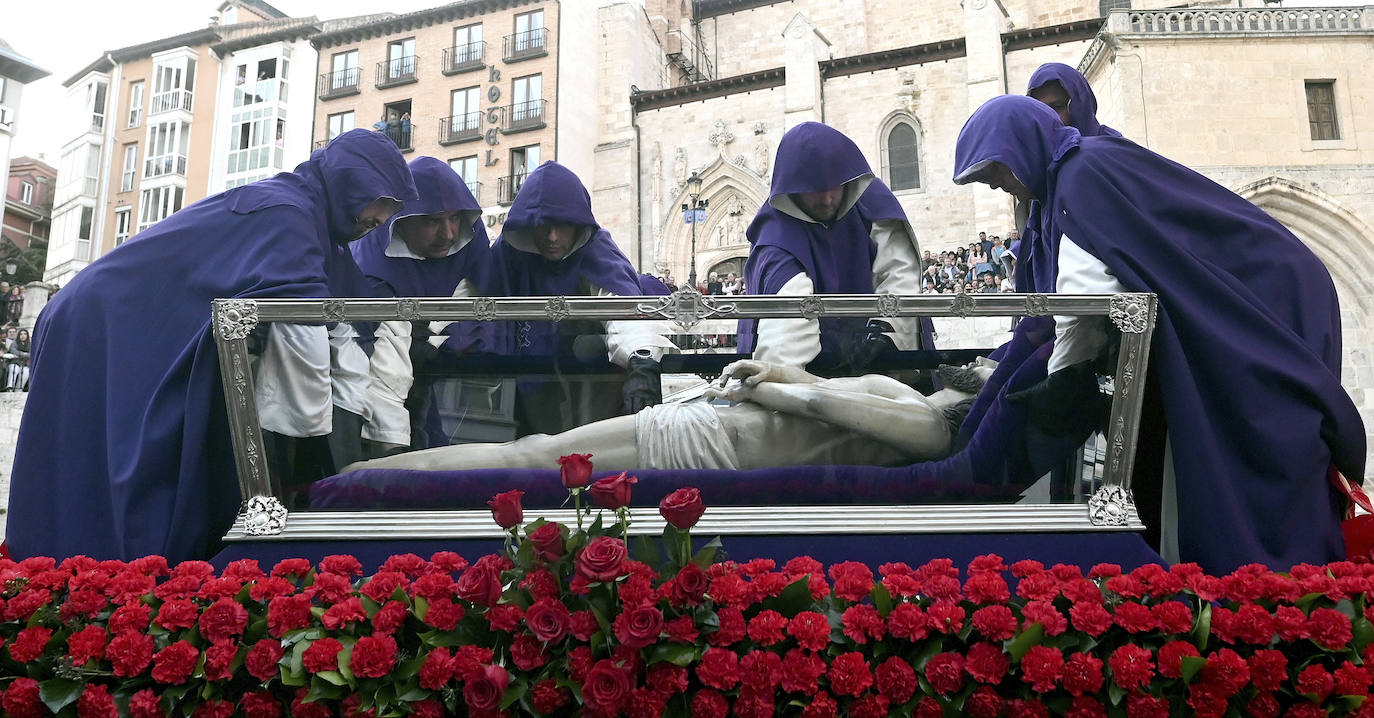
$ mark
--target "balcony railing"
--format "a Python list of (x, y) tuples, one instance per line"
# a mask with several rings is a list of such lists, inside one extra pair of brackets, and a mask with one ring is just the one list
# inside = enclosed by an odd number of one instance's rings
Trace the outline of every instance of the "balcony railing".
[(286, 84), (275, 78), (270, 78), (237, 85), (234, 92), (234, 106), (236, 107), (275, 101), (279, 98), (283, 101), (287, 100)]
[(318, 90), (318, 97), (322, 100), (327, 100), (359, 93), (360, 77), (360, 70), (355, 67), (319, 75)]
[(482, 186), (481, 182), (474, 181), (465, 183), (473, 196), (477, 200), (479, 205), (482, 203), (482, 193), (481, 195)]
[(94, 114), (91, 119), (90, 132), (100, 133), (103, 132), (104, 122), (105, 119), (103, 115)]
[(513, 104), (505, 108), (505, 124), (504, 131), (508, 133), (537, 129), (545, 127), (545, 110), (546, 100), (539, 99)]
[(1361, 8), (1308, 8), (1274, 9), (1245, 8), (1241, 9), (1216, 9), (1133, 11), (1127, 12), (1129, 32), (1136, 33), (1198, 34), (1211, 33), (1346, 33), (1354, 31), (1368, 31), (1370, 22), (1374, 15)]
[(174, 90), (155, 94), (151, 97), (149, 115), (178, 110), (190, 112), (192, 108), (193, 98), (193, 92), (186, 90)]
[(414, 150), (413, 141), (415, 133), (415, 127), (413, 124), (399, 125), (389, 126), (385, 129), (379, 131), (386, 136), (403, 152), (408, 152)]
[(695, 83), (715, 79), (715, 70), (709, 55), (691, 36), (678, 30), (669, 30), (667, 34), (667, 49), (666, 56), (670, 64), (678, 68), (688, 82)]
[(331, 141), (327, 139), (323, 139), (314, 142), (312, 148), (312, 149), (319, 149), (324, 147)]
[(442, 74), (451, 75), (483, 68), (486, 43), (481, 41), (462, 45), (456, 46), (442, 50)]
[(542, 27), (537, 29), (518, 33), (503, 37), (503, 59), (507, 62), (513, 62), (547, 55), (547, 29)]
[(481, 124), (482, 112), (473, 112), (464, 114), (450, 116), (441, 119), (439, 129), (439, 144), (448, 145), (478, 139), (482, 137)]
[(145, 160), (143, 177), (148, 178), (161, 176), (170, 174), (185, 175), (187, 166), (187, 155), (162, 155), (164, 156), (151, 157)]
[(519, 174), (511, 175), (498, 178), (498, 203), (504, 205), (508, 205), (512, 203), (524, 180), (527, 175), (524, 172)]
[(409, 55), (377, 63), (375, 85), (377, 89), (381, 89), (417, 81), (417, 70), (419, 57), (415, 55)]

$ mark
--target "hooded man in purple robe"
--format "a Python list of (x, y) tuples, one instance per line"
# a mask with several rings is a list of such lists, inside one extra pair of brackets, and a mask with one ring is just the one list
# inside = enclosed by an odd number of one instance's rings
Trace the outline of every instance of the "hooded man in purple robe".
[[(631, 414), (661, 401), (659, 362), (663, 354), (675, 351), (660, 322), (639, 321), (598, 322), (566, 321), (560, 322), (522, 321), (513, 323), (513, 354), (553, 358), (553, 376), (544, 379), (524, 378), (518, 383), (516, 401), (517, 432), (522, 435), (533, 433), (557, 433), (582, 424), (622, 414)], [(555, 161), (544, 162), (525, 178), (510, 210), (492, 254), (511, 296), (639, 296), (644, 294), (637, 271), (593, 215), (589, 193), (575, 174)], [(626, 370), (626, 376), (608, 380), (562, 373), (559, 366), (602, 362), (604, 357)]]
[[(419, 157), (408, 164), (419, 193), (419, 201), (410, 203), (387, 224), (351, 245), (352, 254), (380, 297), (457, 297), (498, 296), (505, 293), (500, 275), (492, 267), (489, 241), (481, 219), (482, 210), (465, 183), (449, 165), (433, 157)], [(507, 350), (499, 322), (454, 322), (439, 326), (433, 335), (427, 322), (391, 321), (380, 323), (370, 363), (372, 380), (369, 395), (371, 418), (363, 433), (364, 438), (382, 445), (381, 452), (404, 446), (424, 448), (431, 443), (412, 433), (412, 422), (405, 405), (417, 369), (435, 358), (436, 345), (453, 352), (481, 351), (499, 353)], [(416, 386), (416, 407), (423, 426), (431, 404), (427, 386)]]
[[(1141, 442), (1134, 487), (1139, 498), (1151, 482), (1162, 482), (1162, 502), (1141, 502), (1141, 516), (1161, 527), (1161, 554), (1172, 560), (1196, 561), (1211, 573), (1221, 574), (1255, 561), (1280, 571), (1300, 562), (1323, 563), (1345, 557), (1340, 521), (1341, 499), (1327, 480), (1333, 468), (1358, 485), (1364, 477), (1365, 436), (1362, 421), (1340, 383), (1341, 335), (1336, 290), (1324, 265), (1297, 237), (1254, 205), (1195, 172), (1124, 139), (1111, 136), (1084, 137), (1043, 104), (1022, 96), (1001, 96), (984, 103), (965, 124), (956, 146), (955, 183), (982, 182), (1027, 201), (1043, 202), (1038, 236), (1054, 263), (1040, 268), (1060, 293), (1153, 292), (1159, 296), (1159, 311), (1151, 349), (1151, 383), (1157, 386), (1167, 442)], [(1057, 317), (1048, 378), (1023, 397), (1033, 417), (1061, 415), (1079, 408), (1062, 398), (1089, 381), (1095, 394), (1096, 378), (1088, 366), (1108, 341), (1106, 318)], [(1163, 476), (1141, 472), (1152, 451)]]
[[(820, 293), (920, 295), (922, 266), (915, 234), (894, 194), (873, 173), (856, 144), (836, 129), (817, 122), (805, 122), (788, 131), (779, 144), (768, 201), (758, 211), (745, 234), (752, 247), (745, 268), (746, 293), (765, 295), (807, 295)], [(740, 321), (739, 350), (763, 362), (802, 368), (823, 354), (861, 374), (875, 357), (889, 350), (933, 348), (930, 322), (912, 318), (877, 320), (822, 318), (817, 320), (783, 318)]]
[(7, 547), (15, 557), (84, 555), (128, 560), (151, 554), (162, 554), (171, 562), (209, 557), (233, 521), (241, 502), (211, 321), (211, 299), (220, 298), (330, 297), (332, 275), (353, 262), (341, 246), (380, 225), (405, 202), (415, 200), (415, 188), (400, 153), (383, 135), (357, 130), (341, 135), (291, 172), (222, 193), (192, 204), (110, 252), (79, 273), (45, 308), (35, 327), (31, 392), (18, 439), (10, 497)]

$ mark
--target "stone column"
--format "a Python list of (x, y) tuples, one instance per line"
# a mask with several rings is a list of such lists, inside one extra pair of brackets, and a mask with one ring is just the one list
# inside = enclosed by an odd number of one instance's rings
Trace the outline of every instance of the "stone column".
[[(967, 77), (966, 81), (967, 107), (969, 115), (986, 101), (1007, 91), (1001, 34), (1011, 26), (1008, 17), (999, 0), (963, 0), (965, 26)], [(1007, 225), (1011, 219), (1012, 201), (1005, 193), (977, 185), (973, 188), (974, 206), (974, 231), (995, 231)]]
[(24, 302), (19, 323), (20, 328), (27, 329), (31, 332), (39, 313), (47, 303), (53, 290), (51, 285), (36, 280), (25, 285)]
[(806, 121), (821, 121), (823, 110), (819, 61), (830, 57), (830, 43), (814, 26), (804, 14), (797, 13), (783, 30), (786, 81), (785, 88), (785, 104), (784, 131)]

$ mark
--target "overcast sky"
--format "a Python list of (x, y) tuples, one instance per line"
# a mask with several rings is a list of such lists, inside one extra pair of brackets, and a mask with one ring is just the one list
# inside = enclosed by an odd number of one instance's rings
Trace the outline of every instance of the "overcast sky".
[[(47, 162), (56, 166), (61, 145), (70, 138), (60, 136), (65, 123), (44, 121), (54, 112), (65, 111), (63, 81), (109, 50), (155, 40), (205, 27), (220, 0), (128, 0), (119, 3), (106, 0), (0, 0), (0, 36), (20, 53), (51, 72), (51, 76), (25, 87), (12, 156), (45, 154)], [(443, 4), (442, 0), (389, 0), (379, 3), (373, 0), (269, 0), (274, 6), (291, 16), (317, 15), (326, 19), (388, 11), (403, 13)], [(1285, 0), (1283, 6), (1346, 6), (1372, 4), (1374, 0)], [(1095, 5), (1097, 0), (1083, 0)]]

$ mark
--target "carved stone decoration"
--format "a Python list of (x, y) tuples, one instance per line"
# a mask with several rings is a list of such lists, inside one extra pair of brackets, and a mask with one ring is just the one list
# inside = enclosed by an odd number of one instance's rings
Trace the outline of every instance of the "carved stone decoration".
[(346, 315), (346, 306), (344, 302), (340, 300), (325, 300), (322, 305), (322, 317), (325, 321), (336, 322), (344, 320)]
[(414, 298), (402, 298), (397, 301), (396, 310), (396, 315), (399, 319), (412, 321), (420, 319), (421, 315), (419, 308), (419, 301)]
[(1125, 526), (1133, 509), (1133, 498), (1129, 491), (1119, 486), (1103, 486), (1095, 492), (1088, 502), (1089, 516), (1090, 522), (1096, 526)]
[(723, 120), (717, 120), (714, 126), (714, 130), (708, 137), (708, 141), (715, 146), (718, 152), (722, 157), (726, 156), (727, 149), (728, 145), (734, 141), (734, 134), (728, 131), (726, 124)]
[(822, 316), (825, 312), (825, 307), (820, 298), (813, 296), (809, 296), (801, 299), (800, 312), (803, 317), (809, 320), (815, 320)]
[(673, 179), (675, 183), (674, 188), (682, 188), (686, 183), (688, 176), (688, 162), (685, 148), (679, 147), (675, 149), (673, 169)]
[(258, 323), (258, 316), (257, 303), (253, 300), (224, 300), (217, 304), (216, 319), (215, 323), (217, 333), (223, 339), (230, 340), (245, 339)]
[(480, 297), (473, 300), (473, 311), (477, 320), (482, 321), (492, 321), (496, 318), (495, 299), (488, 297)]
[(255, 496), (246, 503), (244, 510), (244, 526), (246, 534), (255, 536), (276, 535), (281, 534), (286, 526), (288, 512), (284, 505), (275, 497), (265, 496)]
[(752, 129), (753, 135), (763, 135), (766, 131), (766, 124), (761, 121), (754, 123)]
[(950, 308), (951, 312), (962, 318), (966, 318), (975, 305), (975, 301), (967, 293), (960, 293), (955, 295), (951, 303)]
[(889, 317), (893, 317), (897, 316), (900, 306), (900, 298), (896, 295), (889, 293), (879, 294), (878, 301), (878, 311), (881, 316)]
[(766, 137), (761, 136), (755, 143), (753, 151), (753, 167), (755, 172), (762, 177), (767, 177), (769, 171), (770, 149)]
[(1026, 297), (1024, 314), (1028, 316), (1043, 316), (1050, 313), (1047, 294), (1036, 294), (1030, 294)]
[(1109, 318), (1120, 331), (1127, 333), (1143, 333), (1147, 328), (1149, 316), (1149, 309), (1145, 296), (1136, 294), (1113, 295), (1109, 301)]
[(734, 313), (737, 309), (737, 305), (730, 303), (720, 303), (713, 297), (703, 295), (693, 288), (684, 286), (671, 295), (657, 298), (652, 302), (638, 304), (635, 310), (646, 316), (655, 316), (671, 320), (684, 330), (688, 331), (702, 320), (716, 316)]
[(551, 298), (546, 302), (545, 309), (546, 316), (551, 320), (557, 322), (568, 318), (571, 314), (569, 306), (566, 298), (560, 296)]

